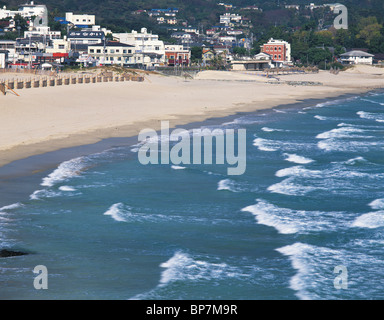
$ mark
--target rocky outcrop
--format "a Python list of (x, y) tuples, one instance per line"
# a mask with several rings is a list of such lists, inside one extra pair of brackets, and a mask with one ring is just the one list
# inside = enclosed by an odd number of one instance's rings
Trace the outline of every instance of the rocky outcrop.
[(0, 250), (0, 258), (3, 257), (9, 257), (18, 256), (27, 255), (28, 253), (18, 251), (14, 251), (5, 249), (1, 249), (3, 250)]

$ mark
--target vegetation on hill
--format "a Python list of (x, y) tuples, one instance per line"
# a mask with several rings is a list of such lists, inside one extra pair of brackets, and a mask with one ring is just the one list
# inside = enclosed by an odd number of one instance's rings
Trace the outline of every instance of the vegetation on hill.
[[(288, 41), (292, 44), (292, 55), (295, 60), (307, 64), (319, 64), (325, 61), (332, 61), (332, 57), (350, 48), (366, 48), (372, 53), (384, 53), (384, 0), (339, 0), (348, 8), (349, 30), (337, 30), (331, 27), (336, 16), (326, 8), (319, 8), (314, 10), (306, 9), (305, 5), (313, 2), (317, 5), (329, 3), (329, 0), (234, 0), (225, 2), (236, 6), (227, 11), (237, 13), (250, 20), (250, 27), (245, 31), (248, 36), (252, 35), (254, 40), (254, 48), (251, 53), (257, 53), (260, 49), (260, 45), (270, 38), (282, 39)], [(80, 1), (70, 0), (57, 1), (53, 0), (35, 0), (35, 3), (45, 3), (49, 10), (50, 24), (53, 29), (61, 29), (64, 35), (67, 29), (54, 21), (54, 17), (63, 17), (66, 12), (95, 14), (97, 23), (116, 32), (125, 32), (146, 27), (154, 33), (160, 34), (161, 39), (171, 41), (170, 35), (173, 31), (164, 25), (159, 25), (154, 18), (149, 17), (148, 14), (132, 14), (137, 10), (150, 10), (156, 8), (179, 8), (177, 19), (187, 25), (191, 25), (203, 30), (219, 24), (219, 16), (226, 12), (226, 8), (217, 4), (220, 0), (102, 0), (84, 0)], [(0, 6), (5, 4), (9, 7), (17, 7), (22, 0), (0, 0)], [(284, 8), (288, 4), (296, 4), (301, 5), (300, 10)], [(261, 10), (244, 10), (245, 6), (258, 6)], [(239, 51), (239, 54), (250, 53)]]

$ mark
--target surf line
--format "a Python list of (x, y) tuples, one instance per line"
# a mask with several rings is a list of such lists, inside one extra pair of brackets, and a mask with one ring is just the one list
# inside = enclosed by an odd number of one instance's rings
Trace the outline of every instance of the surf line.
[[(193, 129), (191, 139), (191, 131), (179, 128), (175, 129), (170, 133), (169, 121), (162, 121), (161, 125), (160, 138), (156, 130), (148, 128), (141, 130), (138, 136), (138, 140), (142, 144), (138, 152), (138, 159), (140, 163), (144, 165), (153, 164), (174, 164), (172, 165), (204, 164), (213, 165), (213, 138), (215, 138), (215, 165), (221, 165), (228, 164), (227, 175), (241, 175), (245, 173), (246, 169), (246, 129), (217, 129), (211, 130), (206, 128), (202, 129)], [(178, 142), (170, 149), (170, 141)], [(237, 152), (234, 151), (237, 146)], [(237, 135), (237, 142), (235, 138)]]

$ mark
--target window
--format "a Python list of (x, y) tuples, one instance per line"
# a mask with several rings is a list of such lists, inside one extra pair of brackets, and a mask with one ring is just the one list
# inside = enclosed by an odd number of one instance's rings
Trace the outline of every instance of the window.
[(59, 45), (58, 48), (61, 49), (65, 49), (65, 46), (63, 45)]
[(110, 57), (110, 61), (114, 61), (114, 57)]
[(277, 47), (276, 48), (275, 46), (274, 51), (277, 51)]
[(90, 53), (94, 53), (94, 49), (90, 49)]
[(132, 52), (132, 50), (128, 50), (128, 53), (131, 54)]
[(115, 51), (114, 49), (110, 49), (110, 53), (112, 54), (116, 52)]
[(126, 54), (127, 52), (127, 50), (123, 49), (123, 54)]
[(160, 50), (160, 47), (159, 46), (155, 46), (155, 50), (158, 50), (156, 51)]
[(277, 49), (280, 51), (282, 51), (282, 48), (280, 47)]
[(121, 51), (118, 49), (116, 49), (116, 53), (119, 53)]
[(101, 53), (101, 49), (97, 49), (96, 52), (97, 53)]
[(281, 59), (281, 55), (279, 54), (278, 58), (279, 56), (279, 59)]

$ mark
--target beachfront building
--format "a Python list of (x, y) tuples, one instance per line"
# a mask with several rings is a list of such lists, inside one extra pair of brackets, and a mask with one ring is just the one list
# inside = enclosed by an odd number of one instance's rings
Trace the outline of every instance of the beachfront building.
[(81, 14), (74, 14), (71, 12), (67, 12), (65, 15), (65, 21), (72, 24), (76, 26), (82, 27), (82, 26), (86, 27), (90, 26), (95, 25), (95, 15)]
[(271, 56), (276, 67), (281, 67), (284, 65), (290, 65), (292, 64), (291, 55), (291, 46), (288, 42), (271, 38), (268, 42), (268, 43), (262, 45), (261, 48), (261, 52), (268, 54)]
[(72, 51), (81, 53), (88, 52), (88, 46), (103, 43), (105, 39), (105, 35), (104, 32), (100, 31), (70, 31), (67, 36), (67, 40), (70, 42), (70, 46)]
[(373, 64), (373, 59), (374, 55), (363, 51), (355, 50), (354, 51), (350, 51), (340, 55), (340, 57), (341, 63), (345, 64), (354, 65), (358, 64), (371, 65)]
[(191, 51), (187, 49), (186, 49), (181, 45), (165, 45), (165, 54), (166, 64), (169, 66), (189, 66), (190, 64), (191, 55)]
[(0, 50), (0, 69), (6, 68), (7, 67), (8, 55), (8, 51), (6, 50)]
[(272, 56), (266, 53), (259, 53), (252, 58), (248, 58), (248, 57), (241, 60), (239, 59), (231, 61), (231, 64), (232, 70), (237, 71), (257, 71), (262, 70), (269, 69), (274, 67), (273, 62)]
[(97, 60), (99, 65), (113, 65), (128, 66), (136, 64), (135, 58), (135, 46), (118, 42), (112, 41), (105, 44), (100, 44), (92, 45), (88, 46), (88, 55)]
[(118, 41), (135, 47), (135, 52), (134, 59), (137, 64), (143, 66), (144, 68), (151, 69), (157, 66), (163, 66), (165, 63), (165, 46), (163, 41), (159, 40), (159, 36), (148, 32), (146, 28), (142, 28), (140, 32), (134, 30), (130, 33), (113, 33), (113, 38)]
[(0, 50), (8, 52), (7, 53), (7, 57), (8, 61), (12, 61), (15, 60), (16, 57), (15, 50), (16, 41), (12, 40), (0, 40)]
[(71, 49), (70, 42), (68, 41), (66, 36), (62, 39), (53, 39), (51, 45), (51, 46), (46, 47), (45, 53), (69, 53)]

